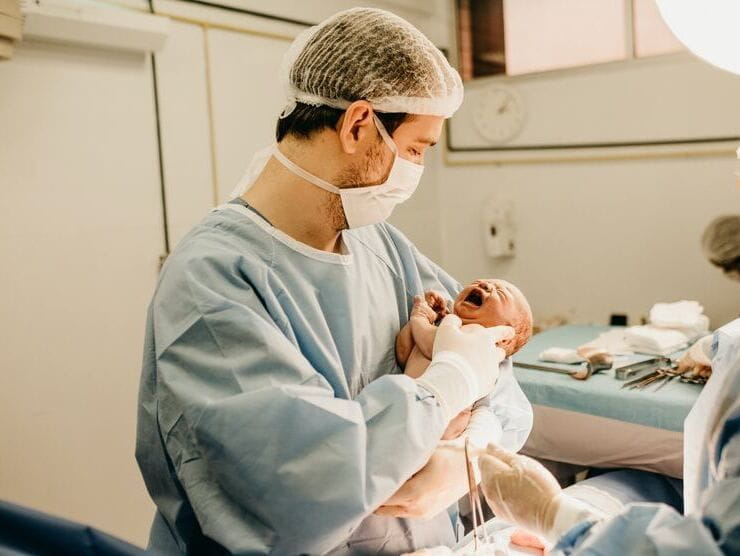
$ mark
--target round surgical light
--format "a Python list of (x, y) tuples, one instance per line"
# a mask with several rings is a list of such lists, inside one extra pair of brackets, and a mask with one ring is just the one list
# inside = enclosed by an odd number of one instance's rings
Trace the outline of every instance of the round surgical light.
[(740, 74), (740, 0), (657, 0), (658, 7), (664, 20), (677, 39), (696, 55), (711, 64), (736, 74)]

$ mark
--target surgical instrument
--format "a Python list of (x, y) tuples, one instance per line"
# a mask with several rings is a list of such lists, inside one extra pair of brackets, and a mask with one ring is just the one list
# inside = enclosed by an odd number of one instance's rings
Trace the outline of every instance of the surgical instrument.
[(614, 358), (606, 349), (588, 346), (582, 347), (577, 350), (579, 355), (586, 359), (586, 364), (580, 369), (571, 374), (572, 378), (579, 380), (588, 380), (592, 375), (604, 370), (608, 370), (612, 368)]
[(525, 363), (515, 361), (513, 365), (517, 367), (528, 369), (559, 373), (562, 374), (571, 375), (577, 370), (570, 370), (557, 367)]
[(649, 371), (651, 372), (663, 367), (672, 366), (672, 361), (670, 358), (661, 356), (634, 363), (624, 366), (615, 369), (615, 377), (620, 380), (625, 380), (637, 377), (638, 374)]
[(537, 370), (569, 375), (573, 378), (579, 380), (586, 380), (598, 372), (611, 369), (613, 362), (612, 357), (599, 354), (588, 360), (578, 368), (571, 370), (558, 367), (549, 366), (526, 363), (518, 362), (514, 361), (514, 366), (527, 369)]
[[(465, 444), (465, 453), (466, 467), (469, 491), (469, 500), (472, 511), (473, 523), (474, 544), (476, 552), (479, 548), (479, 541), (481, 540), (487, 544), (491, 542), (486, 530), (485, 519), (483, 512), (472, 462), (471, 456), (470, 439), (466, 437)], [(479, 536), (478, 527), (479, 522), (482, 529), (482, 537)]]
[(669, 365), (671, 366), (662, 367), (632, 380), (626, 382), (621, 388), (634, 389), (643, 389), (651, 385), (651, 384), (660, 383), (654, 391), (660, 390), (668, 382), (683, 374), (683, 371), (680, 371), (675, 368), (674, 364)]

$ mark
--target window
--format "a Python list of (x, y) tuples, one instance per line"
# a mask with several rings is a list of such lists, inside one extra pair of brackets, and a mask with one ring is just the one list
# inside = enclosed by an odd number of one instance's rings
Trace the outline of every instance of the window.
[(505, 73), (506, 67), (504, 36), (504, 13), (503, 0), (457, 0), (459, 50), (460, 54), (460, 71), (463, 79), (471, 79), (475, 77)]
[(457, 18), (460, 68), (463, 79), (499, 74), (518, 75), (668, 53), (683, 49), (662, 20), (654, 0), (457, 0)]
[(671, 53), (685, 49), (680, 42), (675, 38), (661, 17), (655, 0), (633, 0), (634, 53), (636, 57), (641, 57)]

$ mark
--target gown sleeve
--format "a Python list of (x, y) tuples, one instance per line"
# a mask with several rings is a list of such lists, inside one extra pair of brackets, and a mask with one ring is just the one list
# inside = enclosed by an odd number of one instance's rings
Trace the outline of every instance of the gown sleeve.
[(330, 385), (281, 331), (256, 294), (227, 262), (204, 258), (187, 263), (177, 273), (176, 283), (168, 284), (167, 293), (155, 297), (156, 414), (161, 437), (172, 469), (183, 488), (204, 533), (231, 552), (248, 552), (244, 539), (274, 535), (272, 549), (279, 554), (322, 553), (333, 548), (427, 461), (447, 425), (434, 398), (406, 375), (386, 375), (370, 383), (354, 400), (336, 398)]

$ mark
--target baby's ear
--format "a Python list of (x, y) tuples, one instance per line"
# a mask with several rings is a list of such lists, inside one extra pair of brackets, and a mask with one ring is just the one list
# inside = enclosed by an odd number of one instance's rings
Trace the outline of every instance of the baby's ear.
[(513, 352), (515, 348), (516, 344), (516, 336), (509, 338), (497, 342), (497, 346), (501, 348), (506, 352), (507, 356), (510, 356)]

